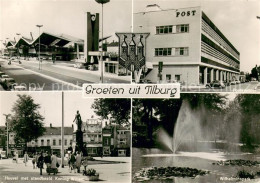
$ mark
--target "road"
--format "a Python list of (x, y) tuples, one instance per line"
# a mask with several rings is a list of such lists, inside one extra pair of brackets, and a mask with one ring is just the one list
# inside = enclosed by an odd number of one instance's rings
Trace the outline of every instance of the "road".
[[(73, 68), (71, 63), (57, 62), (54, 64), (51, 62), (43, 61), (41, 65), (41, 69), (39, 70), (39, 61), (26, 61), (22, 60), (22, 64), (12, 61), (11, 65), (8, 65), (8, 61), (0, 58), (1, 70), (11, 77), (14, 78), (17, 83), (24, 86), (29, 90), (80, 90), (84, 82), (85, 83), (99, 83), (100, 77), (98, 71), (88, 71), (86, 70)], [(106, 76), (104, 73), (104, 83), (130, 83), (130, 78), (128, 81), (126, 76), (122, 76), (124, 77), (118, 76), (111, 76), (113, 75)]]

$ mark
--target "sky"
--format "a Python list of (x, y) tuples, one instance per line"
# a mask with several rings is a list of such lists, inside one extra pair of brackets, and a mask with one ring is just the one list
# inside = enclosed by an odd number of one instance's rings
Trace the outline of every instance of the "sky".
[[(0, 0), (0, 40), (4, 40), (8, 38), (13, 40), (15, 36), (17, 41), (16, 33), (19, 33), (30, 38), (30, 32), (33, 33), (34, 38), (37, 38), (39, 34), (39, 28), (36, 27), (37, 24), (42, 25), (41, 31), (44, 31), (55, 34), (59, 34), (64, 33), (75, 37), (84, 39), (85, 32), (86, 18), (85, 12), (98, 13), (101, 15), (101, 5), (94, 0)], [(114, 35), (112, 39), (116, 39), (115, 32), (131, 32), (132, 4), (132, 0), (110, 0), (110, 2), (104, 5), (104, 36)]]
[[(104, 5), (104, 36), (114, 36), (108, 41), (117, 40), (114, 32), (130, 32), (132, 23), (132, 13), (145, 11), (145, 7), (149, 4), (157, 4), (163, 9), (171, 9), (188, 7), (201, 6), (203, 10), (206, 14), (230, 41), (237, 49), (240, 53), (240, 65), (241, 71), (250, 72), (255, 65), (260, 65), (260, 19), (256, 19), (256, 16), (260, 16), (260, 0), (220, 0), (216, 1), (210, 0), (184, 0), (180, 1), (174, 0), (110, 0), (110, 2)], [(97, 4), (94, 0), (0, 0), (0, 40), (5, 40), (9, 38), (13, 40), (17, 33), (30, 38), (30, 31), (36, 39), (39, 35), (38, 28), (34, 25), (43, 24), (41, 31), (57, 34), (66, 34), (83, 39), (86, 31), (85, 26), (85, 12), (97, 13), (101, 13), (101, 5)]]
[[(34, 99), (35, 103), (40, 104), (40, 108), (39, 110), (40, 114), (44, 117), (44, 126), (50, 126), (50, 123), (52, 123), (52, 126), (62, 126), (62, 92), (56, 92), (52, 91), (50, 92), (19, 92), (19, 94), (23, 94), (30, 95)], [(92, 103), (93, 105), (94, 99), (92, 98), (82, 98), (82, 92), (64, 92), (64, 126), (71, 126), (75, 117), (76, 111), (79, 110), (81, 117), (84, 123), (88, 119), (90, 119), (93, 115), (95, 119), (99, 118), (95, 114), (91, 108)], [(17, 92), (0, 92), (0, 126), (5, 126), (5, 116), (2, 114), (13, 114), (12, 109), (15, 103), (18, 98), (17, 96)]]

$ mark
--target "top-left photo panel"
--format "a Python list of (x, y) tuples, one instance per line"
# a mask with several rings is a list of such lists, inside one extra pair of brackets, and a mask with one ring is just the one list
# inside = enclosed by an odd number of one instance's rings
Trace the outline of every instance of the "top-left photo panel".
[(41, 91), (72, 90), (81, 90), (84, 83), (131, 83), (131, 72), (122, 65), (120, 65), (119, 52), (119, 38), (117, 33), (128, 32), (132, 32), (132, 0), (27, 0), (0, 0), (0, 91)]

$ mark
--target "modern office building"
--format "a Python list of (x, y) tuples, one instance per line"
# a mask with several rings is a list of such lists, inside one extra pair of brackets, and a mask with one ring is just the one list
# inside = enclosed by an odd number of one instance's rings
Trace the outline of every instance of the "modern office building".
[[(152, 69), (150, 69), (144, 74), (144, 78), (156, 83), (160, 80), (164, 82), (181, 82), (188, 85), (196, 85), (205, 84), (214, 80), (232, 80), (237, 79), (240, 71), (240, 53), (201, 9), (201, 7), (196, 7), (176, 9), (170, 9), (164, 10), (155, 4), (153, 5), (148, 5), (146, 11), (137, 13), (134, 14), (134, 33), (142, 33), (146, 32), (150, 33), (146, 40), (146, 65), (152, 65)], [(158, 71), (159, 63), (161, 62), (162, 69), (160, 73)]]

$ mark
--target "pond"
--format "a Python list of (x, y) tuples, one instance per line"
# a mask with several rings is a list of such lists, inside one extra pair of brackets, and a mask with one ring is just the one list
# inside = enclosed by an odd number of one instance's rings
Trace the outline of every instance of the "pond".
[[(207, 174), (202, 176), (197, 176), (194, 178), (181, 178), (177, 177), (173, 179), (158, 180), (158, 179), (148, 180), (145, 182), (154, 183), (160, 182), (165, 183), (198, 183), (233, 182), (237, 182), (239, 179), (234, 178), (239, 170), (243, 170), (256, 172), (260, 172), (260, 166), (251, 167), (243, 166), (228, 166), (212, 165), (220, 160), (239, 159), (258, 161), (260, 161), (260, 154), (238, 153), (234, 154), (228, 153), (228, 154), (215, 149), (208, 152), (178, 152), (177, 154), (173, 154), (168, 151), (162, 150), (155, 148), (133, 148), (132, 151), (133, 156), (132, 159), (132, 182), (139, 182), (134, 177), (136, 172), (143, 168), (154, 167), (169, 167), (167, 166), (176, 167), (181, 167), (198, 168), (196, 169), (211, 171)], [(251, 181), (253, 182), (260, 182), (260, 177), (256, 177), (256, 178)], [(243, 180), (243, 182), (251, 182), (250, 180)]]

